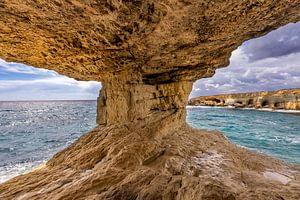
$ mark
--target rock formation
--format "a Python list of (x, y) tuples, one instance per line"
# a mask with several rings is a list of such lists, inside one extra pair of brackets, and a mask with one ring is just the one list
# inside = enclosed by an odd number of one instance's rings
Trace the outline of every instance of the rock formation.
[(193, 98), (189, 100), (189, 105), (212, 106), (233, 106), (239, 108), (262, 108), (277, 109), (296, 110), (300, 110), (300, 89), (286, 89), (282, 90), (267, 92), (261, 92), (245, 93), (229, 94), (209, 96), (204, 96)]
[(243, 1), (225, 0), (170, 0), (155, 1), (125, 0), (49, 0), (0, 0), (0, 57), (8, 61), (20, 62), (47, 69), (51, 69), (79, 80), (94, 80), (101, 81), (103, 85), (98, 102), (98, 127), (55, 156), (44, 166), (30, 173), (20, 176), (0, 185), (0, 199), (167, 199), (299, 199), (299, 169), (268, 157), (254, 153), (231, 144), (219, 133), (210, 133), (190, 128), (185, 123), (185, 107), (194, 81), (201, 78), (213, 76), (215, 69), (228, 65), (231, 52), (246, 40), (263, 35), (283, 25), (300, 20), (300, 5), (298, 0), (249, 0)]

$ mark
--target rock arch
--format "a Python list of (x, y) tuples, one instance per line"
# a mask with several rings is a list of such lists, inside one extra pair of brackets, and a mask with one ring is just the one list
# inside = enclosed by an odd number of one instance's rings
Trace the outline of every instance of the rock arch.
[[(147, 114), (154, 109), (160, 110), (184, 108), (183, 104), (186, 104), (189, 91), (178, 91), (178, 89), (191, 90), (191, 83), (198, 79), (212, 76), (217, 68), (224, 67), (228, 64), (231, 52), (239, 46), (243, 41), (266, 34), (272, 30), (285, 24), (299, 20), (299, 4), (296, 0), (282, 1), (261, 0), (239, 2), (233, 1), (163, 1), (159, 2), (145, 1), (100, 1), (100, 3), (90, 0), (54, 1), (50, 3), (46, 1), (16, 1), (0, 1), (0, 57), (6, 60), (21, 62), (35, 66), (54, 70), (62, 74), (81, 80), (94, 80), (103, 82), (104, 86), (100, 102), (106, 105), (105, 109), (99, 109), (100, 114), (99, 123), (110, 123), (136, 119), (145, 116), (127, 116), (134, 112)], [(122, 105), (124, 113), (120, 113), (122, 109), (118, 109), (120, 116), (111, 116), (106, 110), (112, 111), (118, 104)], [(135, 102), (125, 102), (129, 94)], [(166, 87), (168, 94), (159, 95)], [(117, 88), (121, 88), (124, 92), (116, 94)], [(110, 96), (120, 96), (113, 100)], [(142, 106), (144, 111), (137, 112)], [(149, 93), (145, 96), (140, 94)]]
[[(173, 1), (164, 1), (72, 0), (37, 1), (25, 0), (0, 0), (0, 57), (8, 61), (20, 62), (34, 66), (54, 70), (62, 74), (81, 80), (94, 80), (103, 82), (98, 109), (99, 113), (98, 122), (100, 126), (63, 151), (54, 156), (45, 167), (0, 185), (0, 198), (9, 199), (72, 199), (175, 199), (233, 199), (266, 198), (265, 193), (275, 199), (284, 198), (297, 199), (300, 191), (265, 180), (261, 173), (267, 168), (283, 170), (287, 167), (278, 161), (241, 149), (230, 144), (221, 134), (200, 132), (189, 128), (185, 123), (185, 108), (194, 80), (212, 76), (216, 69), (228, 65), (231, 52), (246, 40), (263, 35), (283, 25), (300, 20), (300, 5), (298, 0), (249, 0), (245, 1), (221, 0), (209, 1), (201, 0)], [(242, 183), (247, 185), (246, 189), (241, 187)], [(220, 173), (228, 175), (223, 177)]]

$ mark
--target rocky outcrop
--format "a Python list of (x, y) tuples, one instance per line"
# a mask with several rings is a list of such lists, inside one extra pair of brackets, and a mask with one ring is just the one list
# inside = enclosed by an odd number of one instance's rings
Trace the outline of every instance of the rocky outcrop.
[[(99, 123), (104, 124), (107, 116), (134, 119), (140, 118), (141, 112), (148, 113), (155, 107), (165, 111), (166, 107), (178, 110), (178, 105), (172, 105), (174, 99), (187, 99), (189, 91), (184, 94), (177, 92), (155, 95), (167, 88), (171, 88), (176, 81), (176, 87), (185, 87), (198, 79), (212, 76), (217, 68), (224, 67), (228, 64), (231, 52), (239, 46), (243, 41), (266, 34), (274, 29), (290, 22), (295, 22), (300, 19), (299, 9), (299, 2), (295, 0), (273, 1), (274, 0), (222, 1), (191, 0), (183, 1), (123, 1), (113, 0), (109, 1), (79, 0), (55, 0), (50, 2), (46, 0), (34, 1), (14, 0), (10, 1), (2, 0), (0, 4), (0, 57), (8, 61), (20, 62), (43, 68), (54, 70), (62, 74), (81, 80), (94, 80), (101, 81), (106, 92), (101, 92), (100, 105), (108, 104), (114, 99), (108, 100), (113, 95), (118, 95), (113, 104), (99, 109)], [(161, 102), (161, 106), (150, 106), (153, 102), (153, 98), (157, 98), (156, 102)], [(137, 110), (139, 114), (133, 117), (126, 116)], [(116, 90), (121, 84), (123, 91), (109, 93)], [(128, 99), (137, 99), (139, 103), (134, 103)], [(148, 96), (142, 97), (145, 89)], [(170, 97), (161, 98), (163, 94)], [(109, 115), (105, 110), (111, 111)], [(143, 108), (142, 104), (148, 105)]]
[[(105, 0), (38, 0), (0, 0), (0, 57), (8, 61), (20, 62), (47, 69), (51, 69), (79, 80), (92, 80), (101, 81), (103, 86), (98, 102), (98, 127), (52, 158), (45, 166), (25, 175), (17, 177), (0, 185), (0, 199), (152, 199), (299, 199), (299, 170), (273, 159), (253, 153), (230, 144), (221, 134), (195, 130), (188, 127), (185, 121), (185, 107), (192, 84), (196, 79), (213, 76), (215, 69), (227, 66), (232, 51), (238, 47), (243, 41), (263, 35), (280, 26), (300, 20), (300, 5), (298, 0), (249, 0), (245, 1), (223, 0), (208, 1), (200, 0), (168, 1), (138, 0), (131, 1)], [(289, 180), (289, 184), (276, 178), (283, 176)]]
[(189, 105), (193, 105), (198, 106), (196, 105), (207, 106), (232, 106), (240, 108), (262, 108), (277, 109), (296, 110), (300, 110), (300, 89), (286, 89), (282, 90), (267, 92), (241, 93), (210, 96), (197, 97), (189, 100)]
[(142, 84), (139, 79), (141, 78), (140, 74), (126, 71), (108, 79), (104, 85), (100, 93), (100, 97), (98, 99), (98, 113), (97, 122), (98, 124), (107, 125), (118, 123), (122, 123), (144, 119), (156, 112), (174, 111), (178, 117), (177, 123), (181, 124), (185, 123), (185, 107), (188, 101), (187, 97), (192, 89), (192, 82), (188, 81), (181, 81), (162, 84)]
[(153, 200), (158, 199), (182, 199), (229, 200), (236, 199), (245, 200), (270, 199), (274, 200), (287, 199), (297, 200), (300, 196), (299, 186), (300, 175), (294, 167), (286, 165), (282, 162), (233, 145), (220, 133), (203, 131), (177, 124), (178, 118), (173, 112), (168, 111), (163, 114), (157, 113), (146, 119), (134, 122), (104, 126), (99, 126), (91, 132), (83, 136), (69, 147), (56, 155), (44, 166), (30, 173), (14, 178), (0, 186), (0, 199), (56, 200), (87, 199), (110, 199), (114, 200), (127, 199)]

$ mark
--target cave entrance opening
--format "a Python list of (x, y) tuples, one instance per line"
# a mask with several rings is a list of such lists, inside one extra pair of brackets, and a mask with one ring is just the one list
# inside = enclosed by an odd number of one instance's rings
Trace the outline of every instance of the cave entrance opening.
[[(271, 91), (294, 88), (299, 88), (300, 84), (300, 76), (299, 72), (300, 64), (300, 22), (288, 24), (268, 33), (268, 34), (258, 38), (251, 39), (245, 42), (232, 52), (230, 59), (230, 63), (226, 68), (217, 69), (215, 75), (212, 77), (199, 80), (194, 83), (192, 92), (189, 98), (193, 98), (199, 96), (211, 96), (224, 94), (245, 93), (265, 91)], [(248, 105), (254, 105), (253, 99), (249, 99)]]

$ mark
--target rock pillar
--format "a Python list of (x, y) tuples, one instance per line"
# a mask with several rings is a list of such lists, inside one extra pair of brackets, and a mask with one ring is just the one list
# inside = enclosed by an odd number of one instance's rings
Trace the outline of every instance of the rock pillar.
[(158, 81), (149, 83), (141, 73), (130, 73), (125, 72), (111, 77), (103, 81), (103, 86), (98, 99), (97, 114), (97, 124), (102, 125), (106, 125), (129, 122), (137, 120), (143, 120), (155, 113), (168, 111), (173, 112), (178, 116), (180, 122), (185, 123), (185, 108), (188, 102), (188, 96), (192, 88), (192, 82), (188, 81), (168, 82), (160, 82)]

